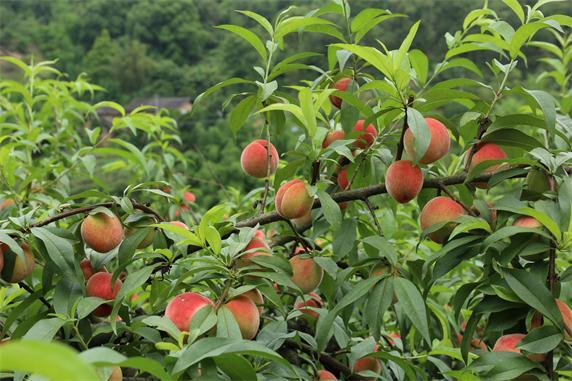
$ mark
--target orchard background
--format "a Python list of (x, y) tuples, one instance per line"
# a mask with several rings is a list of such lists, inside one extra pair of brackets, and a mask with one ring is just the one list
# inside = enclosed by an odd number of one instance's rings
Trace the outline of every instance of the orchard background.
[[(85, 2), (3, 2), (0, 6), (1, 79), (0, 84), (0, 271), (0, 373), (5, 379), (56, 380), (435, 380), (572, 380), (572, 172), (571, 9), (567, 1), (353, 2), (263, 2), (149, 1), (115, 2), (90, 0)], [(183, 114), (150, 106), (125, 107), (133, 96), (191, 96), (192, 112)]]

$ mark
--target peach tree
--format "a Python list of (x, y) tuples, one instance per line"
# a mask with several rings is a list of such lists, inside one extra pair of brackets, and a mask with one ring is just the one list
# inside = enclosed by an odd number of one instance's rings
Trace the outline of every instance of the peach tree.
[[(0, 212), (0, 375), (16, 379), (93, 380), (148, 379), (175, 380), (454, 380), (564, 379), (572, 376), (572, 270), (572, 93), (570, 89), (572, 50), (572, 16), (545, 12), (550, 0), (523, 7), (515, 0), (502, 0), (512, 16), (504, 21), (487, 3), (464, 17), (461, 30), (446, 34), (447, 52), (440, 62), (430, 62), (423, 50), (411, 48), (423, 26), (387, 9), (366, 8), (354, 15), (348, 1), (337, 0), (302, 16), (292, 6), (269, 20), (253, 11), (240, 11), (249, 27), (234, 25), (217, 26), (247, 42), (259, 55), (248, 78), (229, 78), (195, 98), (195, 109), (223, 87), (237, 89), (227, 100), (229, 133), (238, 134), (243, 126), (257, 121), (259, 138), (247, 145), (239, 158), (245, 175), (259, 179), (260, 186), (244, 195), (233, 189), (211, 209), (202, 209), (187, 185), (188, 164), (175, 120), (164, 111), (142, 106), (128, 113), (117, 102), (91, 102), (94, 93), (104, 90), (81, 76), (72, 81), (47, 62), (27, 64), (12, 57), (3, 57), (4, 64), (16, 67), (22, 80), (4, 79), (0, 82), (0, 174), (2, 201)], [(313, 52), (287, 53), (288, 41), (294, 35), (321, 34), (329, 43)], [(397, 22), (411, 25), (399, 46), (388, 46), (377, 32)], [(533, 63), (545, 69), (531, 88), (514, 77)], [(279, 134), (295, 134), (297, 143), (280, 153), (271, 142)], [(301, 83), (284, 83), (284, 73), (300, 71)], [(543, 51), (541, 62), (528, 62), (526, 53), (532, 49)], [(112, 110), (114, 118), (101, 118), (101, 110)]]

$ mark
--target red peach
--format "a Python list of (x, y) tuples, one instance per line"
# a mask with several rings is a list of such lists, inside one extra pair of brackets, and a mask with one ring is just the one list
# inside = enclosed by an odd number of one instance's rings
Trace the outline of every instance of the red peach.
[(293, 273), (291, 280), (301, 289), (303, 293), (309, 293), (318, 287), (322, 280), (323, 274), (323, 269), (311, 258), (301, 258), (299, 254), (290, 259), (290, 263), (292, 267)]
[(272, 255), (266, 251), (270, 251), (270, 247), (266, 243), (264, 240), (259, 238), (255, 234), (255, 236), (249, 243), (245, 248), (244, 251), (250, 251), (256, 249), (263, 249), (259, 251), (254, 251), (241, 255), (236, 264), (240, 267), (251, 265), (252, 263), (250, 259), (254, 257), (262, 255), (267, 256)]
[[(87, 282), (86, 288), (87, 296), (94, 297), (98, 297), (108, 301), (114, 300), (119, 292), (122, 285), (122, 280), (116, 279), (114, 284), (112, 284), (112, 274), (107, 272), (100, 271), (92, 275)], [(112, 308), (108, 305), (101, 305), (93, 311), (93, 316), (108, 316), (111, 312)]]
[(308, 293), (309, 298), (304, 297), (307, 300), (298, 301), (294, 306), (294, 308), (300, 310), (301, 313), (308, 316), (313, 319), (318, 319), (319, 313), (310, 309), (304, 307), (309, 307), (320, 308), (323, 306), (323, 302), (319, 295), (313, 292)]
[(532, 228), (539, 228), (543, 226), (539, 221), (532, 217), (528, 216), (522, 216), (518, 218), (513, 222), (513, 226), (519, 227)]
[(185, 229), (188, 229), (188, 226), (184, 223), (180, 221), (170, 221), (169, 223), (176, 226), (181, 227)]
[(94, 272), (93, 268), (89, 259), (84, 259), (80, 261), (80, 267), (84, 275), (86, 282), (92, 275), (93, 277)]
[[(512, 352), (522, 354), (522, 352), (517, 347), (520, 342), (526, 335), (517, 333), (510, 334), (504, 335), (497, 339), (493, 348), (493, 352)], [(531, 360), (540, 362), (544, 360), (546, 354), (529, 354), (528, 357)]]
[(187, 191), (183, 193), (183, 200), (186, 202), (190, 203), (194, 203), (196, 201), (196, 197), (193, 192)]
[(260, 323), (260, 317), (259, 310), (251, 299), (245, 296), (239, 296), (229, 301), (225, 305), (233, 314), (238, 324), (243, 338), (249, 340), (254, 338), (258, 331)]
[(260, 313), (264, 312), (264, 299), (261, 293), (258, 289), (252, 289), (242, 294), (242, 296), (244, 296), (248, 298), (257, 306)]
[(317, 373), (318, 379), (319, 381), (328, 380), (333, 380), (337, 381), (338, 380), (335, 375), (330, 372), (326, 370), (319, 370)]
[[(380, 374), (382, 369), (380, 360), (374, 357), (370, 356), (366, 356), (357, 360), (354, 365), (352, 369), (353, 373), (358, 373), (364, 371), (371, 371)], [(378, 346), (376, 343), (374, 350), (374, 352), (378, 352)], [(375, 378), (366, 378), (370, 381), (375, 381)]]
[[(450, 136), (447, 127), (439, 121), (433, 118), (424, 118), (429, 128), (430, 134), (430, 142), (426, 152), (418, 162), (422, 164), (430, 164), (440, 159), (448, 153), (450, 146)], [(409, 157), (414, 158), (415, 156), (414, 143), (414, 136), (411, 129), (407, 129), (404, 135), (404, 147)]]
[[(344, 77), (336, 81), (333, 85), (333, 87), (340, 91), (346, 91), (352, 81), (352, 77)], [(342, 99), (339, 97), (334, 95), (330, 95), (329, 98), (332, 105), (339, 109), (341, 108), (342, 103)]]
[(267, 140), (259, 139), (252, 142), (243, 149), (241, 156), (241, 165), (244, 172), (249, 175), (258, 178), (265, 178), (274, 174), (278, 166), (279, 159), (278, 154), (274, 146), (270, 143), (270, 150), (267, 149)]
[(10, 198), (9, 198), (7, 199), (6, 199), (1, 202), (0, 203), (0, 210), (8, 207), (14, 204), (14, 200)]
[(440, 243), (445, 242), (455, 226), (453, 221), (458, 217), (465, 214), (465, 211), (460, 204), (448, 197), (439, 196), (432, 199), (422, 209), (420, 217), (421, 227), (424, 230), (433, 225), (445, 222), (450, 222), (436, 231), (428, 234), (428, 237), (435, 242)]
[(338, 186), (339, 186), (341, 190), (345, 190), (348, 188), (349, 184), (349, 180), (347, 174), (347, 168), (343, 168), (338, 174), (337, 179)]
[(197, 293), (191, 292), (187, 292), (178, 295), (169, 302), (165, 311), (165, 316), (173, 322), (177, 326), (180, 331), (188, 332), (193, 316), (202, 308), (209, 305), (213, 306), (213, 302), (209, 299)]
[(87, 216), (82, 223), (81, 228), (81, 235), (83, 240), (87, 246), (96, 251), (102, 253), (107, 253), (119, 245), (123, 239), (124, 232), (121, 222), (115, 215), (111, 216), (102, 212)]
[(408, 160), (400, 160), (391, 164), (388, 169), (386, 175), (385, 183), (387, 191), (392, 198), (399, 203), (406, 203), (414, 199), (421, 190), (423, 185), (423, 174), (420, 168)]
[(364, 129), (363, 125), (365, 122), (365, 120), (358, 120), (353, 129), (354, 132), (364, 132), (356, 137), (356, 141), (354, 145), (359, 148), (364, 149), (371, 146), (374, 142), (378, 134), (376, 129), (374, 125), (370, 124)]
[[(491, 143), (485, 143), (483, 144), (479, 144), (475, 153), (472, 158), (469, 166), (469, 170), (471, 170), (479, 164), (488, 160), (499, 160), (504, 159), (508, 157), (501, 147), (495, 144)], [(498, 164), (490, 166), (481, 172), (483, 174), (490, 174), (495, 172), (502, 168), (503, 164)], [(487, 188), (487, 183), (475, 183), (475, 187), (476, 186), (483, 189)], [(467, 157), (465, 161), (469, 160), (467, 155)]]
[(564, 337), (565, 341), (572, 341), (572, 310), (567, 304), (560, 300), (556, 298), (556, 303), (562, 315), (564, 328)]
[(328, 132), (322, 144), (322, 148), (326, 148), (335, 141), (344, 139), (345, 137), (345, 132), (342, 130), (335, 130)]
[[(28, 276), (32, 274), (35, 264), (34, 256), (26, 243), (21, 243), (21, 247), (24, 253), (24, 260), (14, 252), (5, 244), (0, 244), (0, 255), (2, 258), (2, 266), (1, 275), (4, 280), (11, 283), (18, 283)], [(11, 268), (7, 267), (6, 263), (12, 264)]]
[(310, 211), (313, 204), (313, 200), (306, 188), (306, 185), (304, 181), (297, 179), (289, 181), (280, 187), (275, 197), (275, 203), (276, 211), (283, 217), (289, 219), (293, 219), (302, 217)]

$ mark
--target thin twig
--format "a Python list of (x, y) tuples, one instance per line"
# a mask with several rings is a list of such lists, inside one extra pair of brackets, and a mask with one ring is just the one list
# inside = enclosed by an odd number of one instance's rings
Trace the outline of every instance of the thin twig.
[[(19, 284), (18, 285), (25, 290), (30, 294), (34, 294), (34, 290), (24, 282), (22, 281), (17, 283)], [(39, 296), (39, 299), (48, 309), (53, 310), (53, 306), (42, 296)]]
[(382, 236), (384, 235), (381, 227), (377, 218), (376, 213), (375, 215), (375, 210), (368, 198), (366, 198), (362, 200), (366, 205), (373, 219), (379, 235)]
[(440, 190), (444, 193), (450, 198), (455, 201), (462, 206), (469, 215), (476, 216), (478, 215), (475, 212), (459, 199), (443, 185), (441, 184), (440, 186)]

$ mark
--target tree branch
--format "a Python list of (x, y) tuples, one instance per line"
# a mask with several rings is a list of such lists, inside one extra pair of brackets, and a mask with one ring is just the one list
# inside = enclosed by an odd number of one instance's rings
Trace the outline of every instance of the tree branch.
[(414, 98), (411, 94), (408, 99), (407, 103), (404, 108), (405, 117), (404, 118), (403, 127), (401, 133), (400, 139), (398, 144), (395, 159), (395, 161), (401, 160), (403, 154), (404, 146), (404, 137), (405, 133), (408, 128), (407, 112), (407, 108), (413, 104)]

